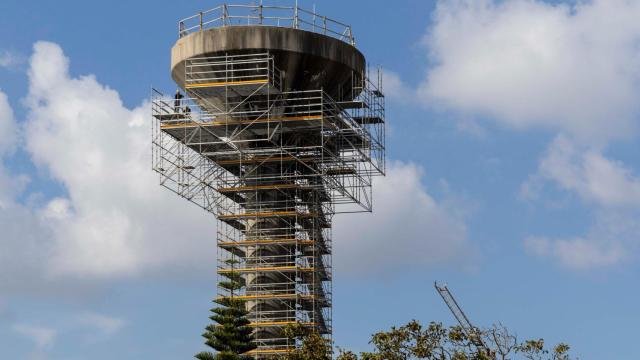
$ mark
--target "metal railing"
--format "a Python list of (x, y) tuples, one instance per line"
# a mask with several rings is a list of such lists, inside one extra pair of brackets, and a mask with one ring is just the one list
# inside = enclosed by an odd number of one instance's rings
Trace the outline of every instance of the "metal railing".
[(318, 14), (314, 11), (305, 10), (296, 5), (291, 7), (283, 6), (248, 5), (225, 4), (199, 13), (179, 21), (179, 39), (192, 33), (212, 28), (231, 26), (267, 26), (286, 27), (304, 30), (322, 34), (336, 38), (355, 47), (355, 40), (351, 26)]

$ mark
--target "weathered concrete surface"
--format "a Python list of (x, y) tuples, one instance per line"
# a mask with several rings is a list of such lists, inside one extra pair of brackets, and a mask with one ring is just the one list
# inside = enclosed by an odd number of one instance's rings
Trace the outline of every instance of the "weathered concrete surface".
[(366, 66), (365, 57), (358, 49), (340, 40), (321, 34), (291, 28), (264, 26), (229, 26), (193, 33), (178, 40), (172, 49), (171, 61), (172, 77), (180, 86), (184, 87), (184, 68), (185, 60), (195, 57), (245, 54), (255, 52), (268, 52), (274, 55), (276, 67), (285, 72), (285, 88), (294, 90), (323, 89), (332, 95), (337, 92), (337, 88), (350, 78), (352, 72), (364, 73)]

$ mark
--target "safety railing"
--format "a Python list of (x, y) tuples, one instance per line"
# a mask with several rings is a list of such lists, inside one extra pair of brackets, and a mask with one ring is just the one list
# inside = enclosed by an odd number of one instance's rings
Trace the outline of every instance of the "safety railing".
[(199, 13), (179, 21), (179, 37), (181, 38), (190, 34), (212, 28), (231, 26), (270, 26), (294, 28), (322, 34), (336, 38), (355, 47), (355, 40), (351, 26), (318, 14), (314, 11), (305, 10), (297, 6), (284, 6), (248, 5), (224, 4), (217, 7)]
[(253, 85), (268, 84), (274, 89), (281, 90), (282, 82), (281, 78), (282, 76), (281, 71), (275, 66), (273, 56), (267, 53), (255, 54), (228, 56), (220, 56), (188, 59), (185, 65), (185, 89), (195, 91), (198, 89), (222, 86), (230, 86)]

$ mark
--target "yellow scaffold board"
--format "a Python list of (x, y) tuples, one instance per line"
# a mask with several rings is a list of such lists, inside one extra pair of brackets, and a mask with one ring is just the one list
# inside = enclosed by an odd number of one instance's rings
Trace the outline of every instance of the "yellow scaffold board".
[(226, 187), (222, 187), (217, 189), (217, 191), (222, 193), (229, 192), (243, 192), (248, 191), (269, 190), (273, 190), (294, 189), (298, 189), (311, 188), (309, 187), (304, 187), (300, 185), (294, 184), (274, 184), (272, 185), (248, 186)]
[(273, 118), (251, 119), (237, 120), (215, 121), (206, 122), (198, 121), (191, 121), (166, 124), (161, 124), (161, 129), (167, 130), (172, 129), (184, 128), (207, 127), (237, 125), (245, 125), (284, 122), (308, 121), (317, 120), (324, 118), (320, 115), (316, 115), (314, 116), (307, 116), (287, 117)]
[(196, 88), (217, 87), (230, 86), (243, 85), (264, 84), (269, 81), (266, 79), (261, 79), (257, 80), (232, 81), (213, 82), (199, 83), (187, 84), (184, 88), (191, 89)]
[(261, 218), (284, 217), (314, 217), (319, 215), (315, 213), (302, 213), (295, 211), (275, 211), (273, 212), (249, 213), (234, 214), (226, 215), (218, 215), (219, 219), (224, 220), (235, 220), (244, 219)]
[(270, 245), (287, 245), (291, 244), (312, 245), (315, 243), (311, 240), (284, 239), (274, 240), (254, 240), (234, 242), (220, 242), (218, 245), (221, 247), (249, 246)]
[[(234, 299), (245, 300), (281, 300), (298, 299), (296, 298), (311, 300), (315, 298), (314, 295), (287, 294), (263, 294), (259, 295), (243, 295), (233, 296)], [(232, 297), (220, 297), (217, 299), (230, 298)]]
[(317, 326), (318, 324), (313, 322), (299, 323), (301, 322), (291, 321), (276, 321), (272, 322), (253, 322), (249, 324), (249, 326), (254, 327), (268, 327), (285, 326), (290, 325), (299, 324), (303, 326)]
[(252, 355), (258, 355), (262, 354), (266, 355), (273, 354), (285, 354), (291, 352), (292, 348), (290, 349), (260, 349), (252, 350), (248, 352), (247, 352), (243, 354)]
[(221, 274), (237, 272), (241, 273), (262, 272), (293, 272), (297, 271), (304, 272), (312, 272), (316, 270), (313, 268), (306, 268), (294, 266), (283, 266), (279, 267), (265, 267), (247, 268), (225, 269), (221, 269), (217, 272)]

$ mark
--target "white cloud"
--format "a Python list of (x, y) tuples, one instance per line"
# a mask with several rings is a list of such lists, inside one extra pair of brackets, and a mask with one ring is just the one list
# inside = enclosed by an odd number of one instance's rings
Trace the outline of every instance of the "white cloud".
[(546, 238), (532, 237), (525, 239), (524, 244), (525, 248), (530, 254), (542, 257), (551, 257), (558, 261), (561, 265), (574, 270), (587, 270), (615, 265), (624, 260), (626, 256), (622, 248), (617, 244), (600, 244), (592, 239), (577, 238), (569, 239), (558, 239), (554, 240)]
[(55, 340), (57, 333), (55, 330), (47, 327), (30, 325), (26, 324), (13, 324), (13, 331), (28, 338), (33, 341), (38, 350), (41, 350), (48, 347), (52, 346)]
[(51, 255), (47, 265), (53, 276), (72, 276), (84, 278), (99, 278), (128, 276), (162, 268), (178, 269), (191, 266), (208, 267), (214, 260), (215, 232), (211, 216), (188, 204), (157, 186), (158, 181), (150, 169), (150, 116), (147, 102), (132, 110), (124, 107), (117, 92), (102, 85), (92, 76), (73, 78), (68, 73), (69, 62), (58, 45), (45, 42), (35, 43), (29, 70), (30, 87), (26, 101), (29, 111), (25, 128), (26, 148), (37, 166), (47, 170), (53, 179), (63, 185), (69, 196), (52, 200), (40, 213), (52, 234)]
[(621, 0), (596, 0), (554, 4), (537, 0), (496, 1), (492, 0), (439, 1), (431, 28), (422, 40), (430, 60), (426, 77), (417, 90), (419, 99), (426, 105), (440, 107), (458, 114), (464, 119), (491, 120), (504, 127), (518, 130), (545, 129), (557, 136), (541, 160), (537, 171), (522, 187), (521, 194), (528, 198), (537, 198), (548, 183), (556, 184), (561, 190), (577, 194), (582, 201), (595, 209), (595, 221), (587, 235), (555, 239), (532, 237), (525, 241), (525, 246), (530, 253), (553, 258), (565, 266), (574, 269), (598, 268), (616, 265), (625, 260), (630, 249), (635, 249), (640, 231), (629, 226), (623, 233), (617, 232), (621, 222), (613, 216), (632, 217), (640, 207), (640, 178), (625, 164), (605, 156), (606, 146), (614, 141), (633, 139), (637, 135), (640, 113), (640, 41), (640, 2)]
[(17, 127), (12, 109), (8, 101), (7, 95), (0, 90), (0, 211), (8, 207), (13, 197), (12, 194), (16, 189), (17, 182), (9, 175), (7, 170), (4, 165), (4, 160), (15, 148), (17, 136)]
[(113, 317), (91, 312), (81, 314), (78, 319), (80, 325), (95, 329), (105, 335), (109, 336), (114, 334), (118, 332), (126, 325), (126, 321), (122, 319)]
[(624, 259), (624, 252), (620, 247), (615, 244), (608, 244), (600, 245), (590, 240), (578, 238), (577, 239), (561, 240), (557, 240), (554, 245), (556, 255), (562, 263), (572, 268), (581, 269), (590, 269), (596, 267), (610, 266), (617, 264)]
[(0, 288), (4, 294), (25, 291), (61, 291), (79, 279), (88, 284), (89, 280), (183, 271), (189, 269), (211, 269), (215, 260), (215, 227), (212, 217), (162, 189), (150, 168), (150, 120), (146, 103), (133, 110), (123, 106), (116, 92), (101, 85), (91, 76), (73, 78), (68, 75), (69, 61), (56, 44), (40, 42), (35, 45), (29, 71), (30, 87), (25, 103), (28, 109), (24, 134), (26, 151), (30, 154), (35, 164), (65, 188), (67, 195), (53, 199), (41, 208), (19, 202), (27, 178), (10, 172), (3, 163), (17, 145), (18, 129), (6, 96), (0, 91), (0, 228), (4, 229), (0, 241)]
[(600, 151), (593, 148), (580, 146), (563, 136), (559, 136), (554, 141), (541, 161), (539, 167), (538, 175), (545, 180), (555, 182), (563, 189), (575, 192), (580, 195), (583, 199), (604, 207), (640, 206), (640, 178), (621, 162), (607, 158)]
[(467, 0), (439, 1), (432, 27), (424, 39), (431, 61), (435, 64), (429, 68), (427, 77), (420, 87), (419, 96), (426, 104), (437, 105), (463, 113), (490, 117), (506, 127), (519, 129), (540, 128), (567, 132), (580, 139), (597, 142), (629, 137), (637, 131), (636, 117), (640, 115), (638, 99), (640, 95), (640, 49), (637, 45), (640, 40), (640, 2), (620, 0), (598, 0), (568, 4), (551, 4), (540, 1), (517, 0), (513, 1)]
[(399, 74), (393, 71), (385, 69), (382, 73), (383, 74), (382, 85), (382, 90), (386, 97), (404, 103), (412, 102), (416, 100), (415, 90), (413, 89), (407, 84), (402, 80)]
[(599, 268), (617, 265), (630, 258), (639, 245), (640, 228), (634, 225), (640, 206), (640, 178), (621, 162), (607, 158), (600, 149), (578, 144), (565, 136), (558, 136), (550, 145), (545, 155), (540, 161), (538, 171), (522, 187), (522, 192), (528, 199), (537, 199), (548, 183), (554, 184), (560, 189), (569, 193), (578, 195), (581, 200), (595, 209), (595, 222), (587, 236), (564, 239), (550, 239), (543, 237), (532, 237), (525, 240), (524, 245), (531, 254), (553, 258), (568, 268), (577, 269)]
[(628, 226), (630, 219), (621, 220), (617, 215), (607, 214), (602, 214), (597, 223), (585, 237), (551, 239), (546, 237), (537, 237), (533, 236), (525, 239), (524, 244), (525, 249), (529, 254), (541, 257), (551, 258), (564, 267), (574, 270), (590, 270), (616, 266), (630, 259), (631, 255), (629, 249), (638, 249), (637, 237), (640, 232), (636, 225)]
[(472, 247), (467, 240), (467, 230), (462, 217), (462, 210), (444, 203), (438, 203), (428, 194), (422, 183), (422, 169), (415, 164), (398, 162), (393, 162), (388, 167), (387, 176), (375, 179), (374, 184), (374, 209), (373, 214), (339, 215), (335, 221), (334, 264), (338, 271), (348, 271), (353, 273), (386, 272), (422, 266), (439, 265), (455, 263), (472, 254)]
[(46, 263), (52, 247), (49, 233), (33, 210), (11, 200), (4, 208), (0, 208), (0, 226), (3, 230), (0, 241), (0, 293), (8, 297), (15, 292), (30, 291), (40, 292), (49, 289), (55, 288), (54, 284), (49, 284), (46, 278)]
[(17, 141), (17, 127), (12, 109), (10, 105), (6, 94), (0, 91), (0, 156), (6, 155), (14, 149)]
[(28, 178), (22, 175), (10, 173), (5, 163), (6, 159), (11, 156), (17, 145), (18, 129), (11, 107), (5, 94), (0, 91), (0, 227), (2, 231), (0, 238), (0, 287), (0, 293), (7, 295), (10, 291), (36, 283), (35, 278), (42, 274), (42, 264), (45, 260), (48, 247), (46, 233), (40, 225), (36, 213), (16, 202), (17, 196), (21, 193)]
[(8, 313), (8, 304), (6, 300), (2, 298), (0, 298), (0, 319), (3, 319)]
[(0, 67), (10, 68), (19, 64), (22, 62), (22, 58), (14, 53), (10, 52), (6, 50), (2, 50), (4, 51), (0, 51)]

